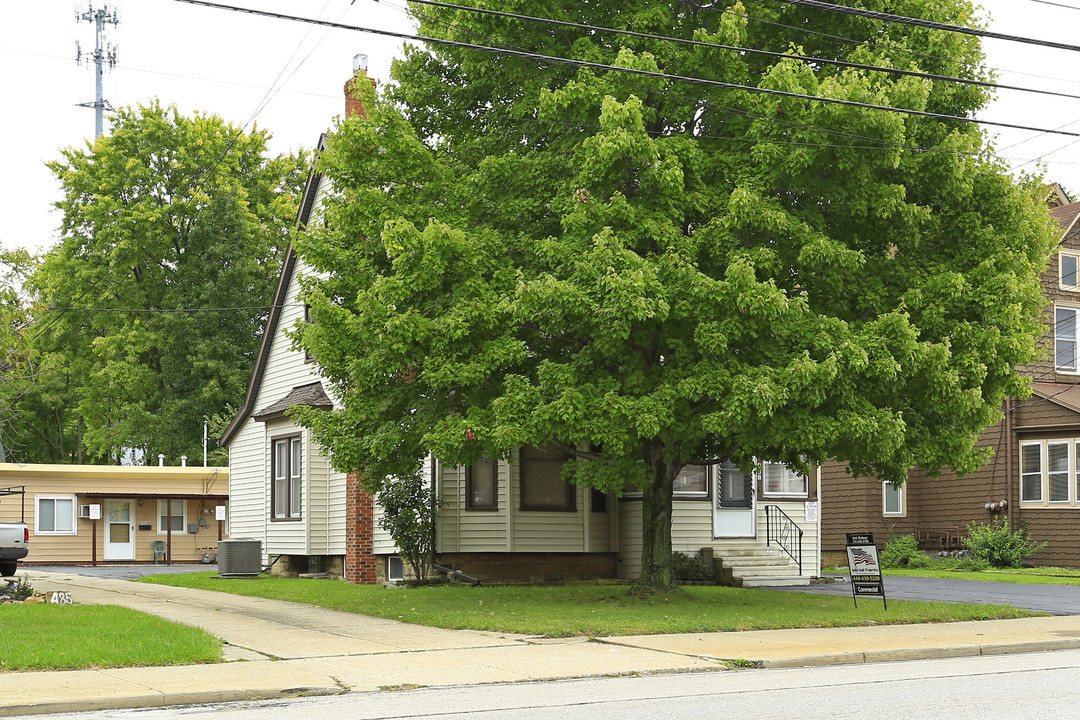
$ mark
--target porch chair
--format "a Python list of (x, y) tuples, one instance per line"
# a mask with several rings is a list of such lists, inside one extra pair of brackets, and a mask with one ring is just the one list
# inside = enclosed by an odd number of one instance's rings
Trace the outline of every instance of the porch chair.
[(153, 564), (158, 564), (158, 557), (161, 556), (162, 563), (166, 563), (166, 542), (161, 540), (156, 540), (151, 543), (154, 554)]

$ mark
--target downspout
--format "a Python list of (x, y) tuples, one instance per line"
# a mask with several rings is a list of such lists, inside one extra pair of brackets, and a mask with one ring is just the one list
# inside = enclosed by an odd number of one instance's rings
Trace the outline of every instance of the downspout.
[(1009, 531), (1013, 533), (1015, 525), (1015, 511), (1019, 504), (1013, 498), (1013, 456), (1015, 443), (1013, 433), (1013, 425), (1011, 396), (1007, 396), (1005, 400), (1005, 433), (1007, 445), (1006, 450), (1006, 467), (1005, 496), (1009, 506), (1006, 510)]
[[(481, 581), (462, 572), (436, 563), (437, 522), (433, 522), (432, 526), (431, 549), (431, 556), (430, 565), (434, 571), (444, 574), (447, 578), (461, 580), (471, 583), (475, 586), (480, 585)], [(437, 475), (436, 458), (432, 454), (430, 468), (430, 482), (431, 486), (430, 503), (430, 509), (434, 517), (436, 509)]]

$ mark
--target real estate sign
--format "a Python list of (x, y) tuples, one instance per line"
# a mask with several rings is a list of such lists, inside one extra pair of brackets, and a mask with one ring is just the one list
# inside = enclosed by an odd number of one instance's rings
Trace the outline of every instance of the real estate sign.
[(857, 608), (857, 598), (861, 596), (880, 596), (887, 610), (887, 606), (877, 548), (872, 533), (848, 533), (846, 549), (854, 603)]

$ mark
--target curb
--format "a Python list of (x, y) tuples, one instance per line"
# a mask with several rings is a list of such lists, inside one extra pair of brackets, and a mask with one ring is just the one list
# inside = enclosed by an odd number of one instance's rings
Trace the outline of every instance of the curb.
[(309, 688), (290, 688), (277, 691), (259, 690), (212, 690), (175, 693), (149, 693), (91, 700), (67, 701), (51, 701), (20, 705), (16, 704), (0, 706), (0, 717), (143, 708), (168, 706), (173, 707), (213, 703), (285, 699), (304, 697), (329, 696), (345, 694), (347, 690), (337, 687), (313, 687)]
[(756, 666), (764, 668), (786, 668), (915, 660), (1040, 652), (1075, 649), (1080, 648), (1080, 637), (1050, 641), (1038, 641), (998, 644), (928, 648), (895, 649), (876, 651), (859, 651), (787, 658), (772, 660), (753, 660)]

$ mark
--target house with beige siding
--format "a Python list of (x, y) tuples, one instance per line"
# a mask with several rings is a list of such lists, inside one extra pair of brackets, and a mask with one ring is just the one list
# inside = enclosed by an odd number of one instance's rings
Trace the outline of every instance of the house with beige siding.
[(1035, 541), (1048, 544), (1029, 560), (1038, 565), (1080, 567), (1080, 299), (1080, 203), (1072, 203), (1057, 185), (1050, 187), (1047, 198), (1051, 214), (1062, 230), (1059, 250), (1042, 277), (1043, 291), (1051, 302), (1046, 311), (1047, 331), (1043, 338), (1044, 360), (1018, 370), (1032, 379), (1032, 398), (1007, 398), (1002, 421), (982, 432), (977, 445), (994, 451), (987, 465), (961, 478), (945, 469), (937, 479), (918, 469), (911, 471), (904, 485), (897, 487), (873, 477), (853, 477), (842, 464), (828, 464), (822, 468), (822, 542), (826, 564), (843, 564), (845, 533), (871, 531), (880, 545), (891, 535), (917, 534), (924, 550), (960, 550), (968, 525), (1006, 517), (1010, 528), (1026, 527)]
[(172, 564), (210, 562), (216, 557), (218, 542), (228, 537), (228, 468), (26, 464), (0, 463), (0, 487), (24, 488), (22, 496), (7, 496), (0, 500), (0, 522), (17, 521), (24, 517), (30, 532), (29, 554), (21, 563), (29, 565), (70, 564), (81, 565), (159, 563)]
[[(334, 469), (309, 431), (290, 420), (287, 409), (298, 405), (331, 410), (335, 402), (332, 389), (302, 349), (295, 348), (288, 331), (306, 319), (298, 280), (308, 270), (292, 247), (288, 249), (244, 404), (218, 443), (230, 449), (231, 537), (261, 540), (264, 563), (283, 573), (329, 572), (354, 582), (374, 582), (401, 578), (402, 563), (391, 537), (379, 527), (380, 508), (360, 488), (356, 479)], [(507, 459), (482, 461), (470, 467), (450, 466), (428, 457), (423, 472), (441, 500), (436, 530), (434, 563), (485, 580), (526, 580), (532, 578), (635, 578), (640, 571), (641, 501), (633, 492), (607, 495), (566, 483), (561, 477), (562, 457), (545, 449), (528, 446), (514, 450)], [(672, 540), (675, 551), (712, 556), (717, 575), (733, 583), (805, 583), (820, 567), (817, 472), (804, 477), (780, 465), (764, 464), (757, 473), (745, 474), (735, 466), (721, 465), (687, 466), (676, 480)], [(318, 217), (326, 180), (313, 169), (301, 202), (298, 223), (302, 227)]]

